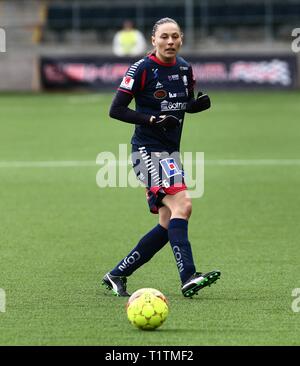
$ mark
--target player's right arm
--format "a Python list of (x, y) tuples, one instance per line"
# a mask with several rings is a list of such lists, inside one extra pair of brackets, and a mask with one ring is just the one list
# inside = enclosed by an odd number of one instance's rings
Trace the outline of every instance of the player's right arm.
[(118, 90), (114, 98), (110, 108), (109, 114), (111, 118), (117, 119), (124, 122), (135, 124), (145, 125), (149, 125), (151, 120), (151, 115), (146, 114), (134, 111), (128, 107), (134, 97), (131, 94)]
[(133, 98), (131, 95), (118, 90), (113, 100), (110, 110), (109, 114), (111, 118), (117, 119), (128, 123), (151, 126), (162, 127), (177, 127), (180, 123), (177, 117), (170, 115), (163, 115), (155, 116), (141, 113), (133, 110), (128, 107)]
[(170, 116), (161, 115), (157, 116), (146, 114), (130, 109), (129, 105), (137, 92), (141, 92), (143, 90), (146, 76), (146, 72), (142, 64), (135, 68), (135, 64), (129, 68), (120, 85), (111, 105), (109, 113), (110, 117), (127, 123), (150, 126), (165, 127), (174, 127), (180, 123), (175, 116), (169, 115)]
[(121, 121), (129, 123), (142, 125), (146, 125), (150, 124), (151, 119), (151, 115), (146, 114), (138, 112), (129, 108), (129, 105), (134, 97), (136, 93), (142, 90), (143, 85), (146, 74), (145, 66), (145, 62), (143, 59), (130, 66), (122, 80), (117, 92), (112, 102), (109, 113), (110, 117)]

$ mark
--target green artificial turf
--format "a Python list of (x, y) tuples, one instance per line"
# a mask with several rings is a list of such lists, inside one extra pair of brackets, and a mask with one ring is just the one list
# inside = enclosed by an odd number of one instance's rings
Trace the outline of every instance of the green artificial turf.
[[(126, 299), (114, 297), (100, 286), (102, 276), (127, 254), (143, 235), (157, 223), (157, 216), (149, 214), (143, 188), (99, 188), (96, 183), (97, 172), (96, 157), (101, 152), (112, 152), (118, 157), (119, 144), (129, 144), (133, 126), (113, 120), (107, 116), (112, 94), (78, 94), (0, 95), (0, 287), (6, 292), (6, 312), (0, 312), (0, 345), (300, 345), (300, 312), (292, 312), (293, 289), (300, 288), (300, 231), (300, 155), (299, 92), (211, 92), (212, 110), (196, 115), (186, 115), (184, 132), (182, 136), (182, 151), (205, 152), (205, 189), (203, 197), (193, 200), (193, 212), (189, 226), (189, 234), (197, 269), (205, 272), (216, 268), (222, 271), (221, 280), (192, 299), (186, 299), (181, 294), (177, 268), (169, 245), (128, 279), (128, 290), (132, 292), (143, 287), (154, 287), (163, 292), (169, 300), (170, 314), (162, 327), (153, 332), (137, 330), (127, 322), (125, 307)], [(24, 166), (24, 162), (40, 162), (53, 161), (53, 167), (37, 166)], [(73, 166), (57, 166), (57, 162), (75, 162)]]

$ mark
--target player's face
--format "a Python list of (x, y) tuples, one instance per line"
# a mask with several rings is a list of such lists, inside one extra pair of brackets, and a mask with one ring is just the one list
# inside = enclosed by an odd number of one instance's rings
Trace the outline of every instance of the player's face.
[(152, 36), (152, 43), (156, 48), (156, 55), (161, 61), (166, 62), (171, 62), (175, 59), (176, 55), (180, 48), (182, 44), (182, 38), (181, 33), (179, 28), (176, 24), (172, 23), (166, 23), (158, 26), (158, 27), (154, 36)]

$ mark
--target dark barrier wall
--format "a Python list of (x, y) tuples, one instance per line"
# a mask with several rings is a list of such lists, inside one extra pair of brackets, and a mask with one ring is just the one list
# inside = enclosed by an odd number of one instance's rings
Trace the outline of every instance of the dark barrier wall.
[[(203, 89), (223, 89), (248, 88), (291, 89), (297, 87), (298, 73), (296, 56), (292, 55), (263, 56), (197, 57), (185, 57), (192, 65), (194, 73), (197, 83), (196, 87)], [(94, 56), (96, 57), (41, 57), (40, 70), (42, 87), (46, 89), (73, 89), (75, 88), (101, 90), (114, 90), (120, 83), (129, 66), (138, 59), (106, 57)]]

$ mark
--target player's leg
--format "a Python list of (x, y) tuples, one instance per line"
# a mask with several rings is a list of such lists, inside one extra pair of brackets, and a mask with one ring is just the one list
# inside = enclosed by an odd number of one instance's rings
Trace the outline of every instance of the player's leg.
[(182, 283), (182, 292), (185, 297), (190, 297), (197, 293), (202, 288), (215, 282), (220, 276), (220, 271), (217, 270), (206, 273), (196, 272), (190, 243), (188, 237), (188, 219), (190, 218), (192, 211), (192, 202), (187, 191), (184, 190), (172, 195), (169, 194), (164, 197), (162, 201), (165, 206), (168, 207), (171, 213), (170, 221), (168, 231), (169, 238), (175, 258)]
[(162, 202), (165, 206), (169, 208), (171, 215), (170, 219), (178, 218), (181, 219), (188, 220), (190, 217), (192, 213), (192, 203), (191, 199), (187, 190), (182, 190), (172, 195), (171, 194), (167, 194), (162, 200)]
[[(150, 211), (154, 214), (159, 214), (159, 224), (142, 237), (136, 246), (132, 249), (128, 255), (124, 258), (109, 272), (105, 275), (102, 282), (108, 289), (112, 289), (115, 294), (121, 296), (128, 296), (126, 289), (126, 285), (127, 277), (131, 275), (134, 271), (147, 262), (169, 241), (168, 236), (168, 225), (170, 217), (170, 211), (161, 204), (161, 199), (165, 195), (155, 194), (148, 188), (146, 188), (146, 196)], [(141, 150), (137, 147), (133, 146), (132, 158), (133, 168), (139, 180), (140, 180), (147, 186), (149, 183), (148, 178), (149, 172), (149, 168), (151, 157), (144, 148)]]
[(169, 241), (168, 234), (168, 226), (171, 213), (167, 207), (159, 207), (159, 224), (141, 238), (138, 244), (132, 249), (128, 255), (124, 258), (108, 273), (103, 277), (103, 284), (109, 289), (113, 290), (114, 294), (120, 296), (127, 296), (129, 295), (126, 290), (127, 277), (129, 276), (141, 266), (147, 262)]
[(169, 238), (176, 261), (182, 283), (183, 283), (196, 271), (195, 267), (190, 243), (188, 239), (188, 220), (192, 211), (192, 204), (188, 193), (185, 189), (172, 195), (168, 193), (162, 200), (163, 204), (170, 210), (171, 214), (168, 230)]
[(169, 208), (165, 206), (159, 208), (159, 223), (163, 228), (168, 229), (171, 216), (171, 212)]

